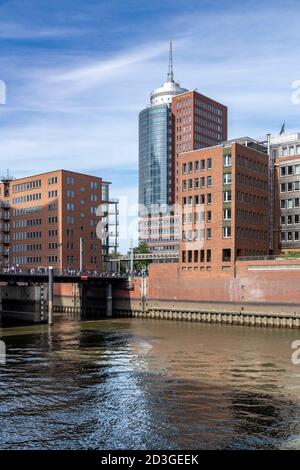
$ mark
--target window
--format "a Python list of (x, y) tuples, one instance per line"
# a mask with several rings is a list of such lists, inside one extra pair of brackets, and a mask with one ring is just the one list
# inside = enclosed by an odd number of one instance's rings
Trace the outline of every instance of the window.
[(194, 180), (190, 179), (188, 181), (188, 189), (191, 190), (193, 189), (193, 181)]
[(211, 262), (211, 250), (207, 250), (207, 262)]
[(201, 169), (202, 171), (205, 170), (205, 160), (201, 160)]
[(222, 261), (225, 262), (230, 262), (231, 260), (231, 249), (223, 249), (222, 252)]
[(281, 222), (281, 225), (285, 225), (285, 216), (281, 216), (281, 220), (280, 218)]
[(211, 239), (212, 233), (211, 235), (211, 230), (209, 227), (207, 230), (207, 239)]
[(207, 204), (211, 204), (212, 200), (212, 196), (211, 193), (208, 193), (207, 196)]
[(211, 211), (207, 211), (207, 222), (211, 222)]
[(224, 155), (223, 158), (223, 163), (224, 167), (227, 167), (232, 165), (232, 156), (230, 155)]
[(293, 166), (288, 166), (288, 175), (292, 175), (293, 173)]
[(227, 173), (223, 175), (223, 183), (224, 185), (231, 184), (232, 180), (232, 175), (231, 173)]
[(212, 158), (208, 158), (207, 163), (207, 169), (212, 169)]
[(281, 232), (280, 239), (281, 237), (281, 242), (285, 242), (285, 232)]
[(223, 227), (223, 238), (230, 238), (231, 236), (231, 228), (230, 226), (228, 227)]
[(224, 191), (223, 194), (223, 201), (226, 202), (231, 202), (231, 191)]
[(187, 171), (187, 165), (188, 164), (184, 163), (182, 165), (182, 174), (185, 174)]
[(286, 191), (286, 184), (285, 183), (281, 183), (280, 188), (280, 192), (282, 192), (282, 193)]
[(287, 218), (287, 224), (290, 225), (293, 223), (293, 216), (292, 215), (288, 215)]
[(209, 176), (207, 178), (207, 187), (213, 186), (212, 185), (212, 178), (213, 177)]
[(188, 165), (188, 170), (190, 174), (193, 170), (193, 162), (189, 162)]
[(293, 191), (293, 183), (291, 182), (289, 182), (287, 186), (288, 187), (288, 191), (290, 192)]
[(97, 182), (91, 181), (90, 184), (90, 188), (93, 190), (97, 190), (98, 187)]
[(295, 175), (299, 175), (300, 173), (300, 164), (298, 164), (294, 166), (294, 173)]
[(280, 205), (281, 209), (285, 209), (286, 204), (284, 199), (283, 198), (280, 202)]
[(205, 177), (201, 177), (201, 188), (205, 188)]
[(195, 172), (198, 172), (199, 170), (199, 162), (197, 159), (194, 163), (194, 168)]
[(286, 167), (281, 167), (280, 170), (280, 175), (282, 176), (286, 176)]
[(231, 209), (223, 209), (223, 220), (230, 220), (231, 218)]
[(299, 223), (299, 214), (296, 214), (294, 217), (294, 223), (297, 224)]

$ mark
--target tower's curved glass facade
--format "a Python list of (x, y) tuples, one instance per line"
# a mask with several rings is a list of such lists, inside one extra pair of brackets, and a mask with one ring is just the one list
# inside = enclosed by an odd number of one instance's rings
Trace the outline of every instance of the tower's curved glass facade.
[(171, 204), (172, 194), (172, 113), (168, 104), (162, 104), (146, 108), (140, 112), (139, 117), (139, 204), (143, 206), (149, 214), (154, 211), (153, 205)]

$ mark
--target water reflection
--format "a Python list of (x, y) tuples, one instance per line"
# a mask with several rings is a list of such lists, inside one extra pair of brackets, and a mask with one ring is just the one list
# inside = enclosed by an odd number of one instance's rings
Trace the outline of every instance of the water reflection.
[(0, 328), (0, 337), (6, 341), (8, 357), (6, 366), (0, 366), (0, 449), (42, 448), (150, 449), (280, 448), (300, 448), (299, 431), (300, 402), (299, 398), (300, 368), (291, 364), (291, 342), (300, 335), (296, 330), (258, 329), (245, 327), (131, 319), (79, 323), (60, 318), (51, 331), (45, 326)]

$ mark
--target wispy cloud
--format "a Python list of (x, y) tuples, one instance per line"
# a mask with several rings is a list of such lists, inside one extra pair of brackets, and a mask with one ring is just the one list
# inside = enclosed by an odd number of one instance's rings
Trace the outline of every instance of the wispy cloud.
[(23, 24), (15, 22), (6, 22), (0, 21), (0, 40), (8, 39), (9, 40), (26, 40), (31, 39), (35, 40), (46, 39), (54, 39), (68, 37), (75, 34), (80, 34), (80, 30), (70, 27), (55, 27), (51, 28), (35, 27), (33, 28), (31, 24)]

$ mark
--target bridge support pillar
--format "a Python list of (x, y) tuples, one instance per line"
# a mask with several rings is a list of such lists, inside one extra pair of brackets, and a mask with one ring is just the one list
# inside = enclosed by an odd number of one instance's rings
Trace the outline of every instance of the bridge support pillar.
[(81, 308), (81, 319), (83, 319), (87, 317), (87, 285), (84, 281), (80, 286), (80, 292), (81, 300), (80, 304)]
[(112, 317), (112, 285), (110, 282), (106, 287), (106, 316), (108, 317)]

